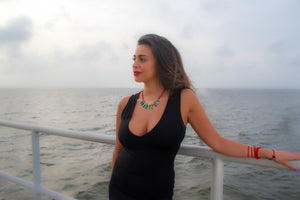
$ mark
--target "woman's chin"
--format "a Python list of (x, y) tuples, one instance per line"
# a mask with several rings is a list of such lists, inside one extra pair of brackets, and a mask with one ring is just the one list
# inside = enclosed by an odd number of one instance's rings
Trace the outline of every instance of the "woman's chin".
[(135, 82), (139, 82), (137, 83), (144, 82), (142, 80), (136, 77), (134, 78)]

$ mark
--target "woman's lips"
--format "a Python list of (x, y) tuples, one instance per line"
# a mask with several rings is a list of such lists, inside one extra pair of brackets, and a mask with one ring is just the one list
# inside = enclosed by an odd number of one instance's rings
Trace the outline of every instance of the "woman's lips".
[(134, 73), (134, 76), (138, 76), (141, 72), (137, 71), (132, 72)]

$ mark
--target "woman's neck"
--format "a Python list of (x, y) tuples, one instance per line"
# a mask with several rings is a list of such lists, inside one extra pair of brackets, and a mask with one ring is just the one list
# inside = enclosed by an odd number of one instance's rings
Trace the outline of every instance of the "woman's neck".
[(151, 97), (152, 96), (156, 96), (161, 93), (164, 89), (165, 88), (161, 85), (163, 84), (157, 83), (152, 83), (150, 84), (144, 83), (144, 92), (143, 92), (145, 96)]

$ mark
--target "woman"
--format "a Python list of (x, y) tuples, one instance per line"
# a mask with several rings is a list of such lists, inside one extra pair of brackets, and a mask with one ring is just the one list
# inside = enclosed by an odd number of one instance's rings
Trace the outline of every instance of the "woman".
[(176, 48), (166, 39), (157, 35), (151, 34), (142, 36), (139, 40), (134, 57), (133, 70), (135, 81), (144, 83), (144, 89), (140, 92), (130, 97), (126, 97), (121, 100), (118, 107), (116, 126), (116, 140), (112, 163), (112, 175), (109, 187), (109, 200), (147, 199), (156, 200), (171, 200), (173, 195), (174, 179), (174, 160), (177, 152), (184, 137), (187, 123), (189, 123), (201, 139), (215, 151), (229, 156), (240, 157), (250, 157), (271, 159), (288, 167), (296, 171), (296, 167), (289, 163), (290, 160), (300, 159), (300, 154), (288, 152), (265, 149), (258, 147), (252, 147), (226, 139), (220, 136), (211, 124), (204, 111), (193, 90), (189, 79), (185, 73), (180, 55)]

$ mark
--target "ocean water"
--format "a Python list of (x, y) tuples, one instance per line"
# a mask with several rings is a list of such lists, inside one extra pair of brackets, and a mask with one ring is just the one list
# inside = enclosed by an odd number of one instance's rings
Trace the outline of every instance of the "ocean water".
[[(276, 149), (300, 152), (300, 90), (232, 89), (198, 89), (197, 94), (213, 125), (222, 136), (242, 143)], [(139, 89), (0, 89), (0, 119), (31, 124), (115, 135), (115, 116), (118, 103), (121, 98), (139, 91)], [(86, 200), (91, 199), (106, 199), (110, 173), (110, 168), (113, 146), (67, 138), (41, 134), (40, 142), (42, 186), (46, 187), (78, 199)], [(296, 172), (236, 163), (225, 162), (224, 189), (224, 199), (232, 200), (251, 199), (267, 200), (276, 199), (293, 200), (300, 199), (300, 173)], [(212, 161), (208, 159), (177, 155), (175, 163), (176, 178), (174, 200), (188, 200), (209, 199), (210, 191)], [(33, 182), (32, 167), (31, 136), (29, 131), (0, 127), (0, 171)], [(32, 192), (0, 178), (0, 200), (27, 200), (32, 199)], [(183, 143), (205, 146), (189, 125)]]

